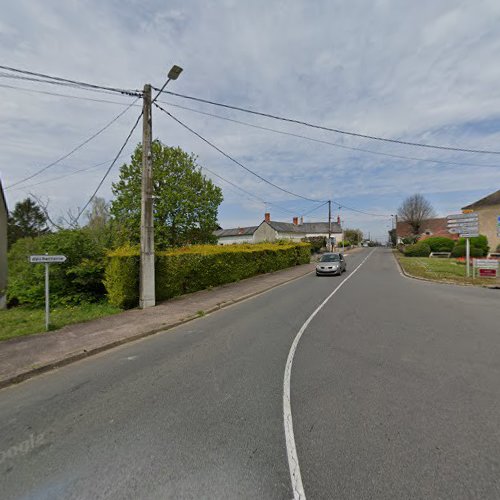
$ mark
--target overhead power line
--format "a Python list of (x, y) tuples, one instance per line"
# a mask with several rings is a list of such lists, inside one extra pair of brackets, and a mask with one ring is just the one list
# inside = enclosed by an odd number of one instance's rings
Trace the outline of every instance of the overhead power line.
[(2, 65), (0, 65), (0, 69), (24, 75), (28, 75), (45, 79), (64, 83), (71, 84), (91, 89), (106, 90), (113, 92), (136, 96), (141, 96), (142, 94), (139, 90), (135, 90), (99, 85), (93, 84), (86, 82), (76, 80), (68, 79), (56, 76), (20, 69)]
[(138, 97), (134, 102), (130, 104), (127, 108), (122, 111), (103, 127), (84, 141), (71, 150), (70, 152), (62, 156), (53, 162), (43, 167), (34, 173), (17, 182), (6, 187), (5, 190), (10, 189), (35, 177), (59, 163), (73, 154), (91, 141), (107, 129), (129, 110), (139, 99)]
[(334, 128), (319, 125), (296, 119), (288, 118), (263, 112), (256, 111), (240, 107), (200, 98), (177, 93), (169, 91), (165, 91), (165, 93), (181, 98), (221, 107), (273, 119), (305, 126), (313, 128), (350, 136), (392, 143), (409, 146), (469, 153), (474, 153), (500, 155), (500, 151), (463, 148), (431, 144), (406, 141), (365, 134)]
[(164, 101), (157, 101), (173, 107), (190, 111), (199, 114), (246, 126), (257, 129), (302, 139), (344, 149), (377, 155), (413, 161), (427, 162), (439, 164), (456, 165), (461, 166), (485, 168), (491, 168), (500, 169), (500, 164), (496, 165), (475, 164), (462, 162), (457, 162), (416, 157), (388, 153), (362, 148), (345, 145), (298, 134), (275, 129), (268, 127), (258, 125), (243, 121), (222, 116), (217, 114), (206, 112), (177, 104)]
[[(31, 89), (23, 87), (19, 87), (12, 85), (4, 84), (0, 84), (0, 88), (5, 88), (15, 90), (22, 92), (30, 93), (34, 93), (53, 96), (68, 98), (79, 100), (89, 101), (102, 103), (119, 105), (124, 107), (128, 105), (128, 102), (121, 102), (102, 99), (66, 94), (35, 89)], [(139, 107), (139, 104), (135, 104), (135, 106)]]
[(106, 171), (92, 195), (84, 206), (80, 211), (76, 217), (75, 222), (78, 222), (79, 219), (94, 198), (112, 169), (118, 159), (121, 155), (123, 151), (140, 121), (144, 113), (141, 111), (128, 135), (119, 150), (109, 167)]
[(318, 200), (306, 197), (288, 190), (270, 181), (241, 163), (222, 150), (214, 144), (202, 136), (173, 115), (155, 102), (154, 105), (182, 126), (210, 146), (216, 150), (225, 157), (234, 163), (258, 178), (277, 189), (290, 195), (308, 201), (318, 203), (323, 203), (325, 200)]

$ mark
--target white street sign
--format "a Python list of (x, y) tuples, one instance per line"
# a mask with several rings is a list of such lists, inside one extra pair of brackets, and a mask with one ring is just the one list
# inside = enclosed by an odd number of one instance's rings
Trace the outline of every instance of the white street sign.
[(479, 268), (488, 269), (498, 269), (498, 261), (490, 259), (474, 259), (474, 263), (475, 267)]
[(477, 237), (480, 235), (477, 233), (462, 233), (461, 231), (460, 236), (461, 237), (466, 238), (470, 238)]
[(452, 227), (479, 227), (479, 223), (477, 221), (473, 221), (469, 222), (459, 221), (461, 222), (448, 222), (447, 227), (451, 228)]
[(45, 326), (47, 331), (49, 330), (50, 322), (50, 316), (49, 293), (49, 265), (53, 263), (62, 263), (66, 261), (67, 257), (63, 255), (31, 255), (28, 260), (32, 263), (40, 263), (45, 264)]
[(478, 215), (473, 213), (469, 213), (465, 214), (455, 214), (447, 216), (448, 221), (453, 220), (463, 220), (465, 219), (478, 220)]
[(459, 234), (461, 232), (461, 228), (449, 228), (448, 231), (449, 233), (454, 234)]
[(61, 263), (66, 261), (67, 257), (63, 255), (31, 255), (28, 260), (32, 263)]

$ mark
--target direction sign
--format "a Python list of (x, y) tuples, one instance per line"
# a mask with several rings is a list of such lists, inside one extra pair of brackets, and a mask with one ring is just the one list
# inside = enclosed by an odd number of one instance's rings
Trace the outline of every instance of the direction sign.
[(63, 255), (31, 255), (28, 260), (32, 263), (61, 263), (66, 261), (67, 257)]
[(469, 238), (478, 237), (479, 235), (479, 233), (472, 233), (464, 232), (460, 232), (460, 236), (464, 238)]
[(498, 261), (491, 259), (474, 259), (474, 263), (475, 267), (479, 268), (492, 269), (498, 269)]
[(474, 213), (468, 213), (464, 214), (456, 214), (448, 215), (447, 218), (449, 220), (453, 219), (454, 220), (460, 220), (469, 219), (478, 220), (478, 215)]
[(449, 227), (476, 227), (479, 225), (478, 221), (458, 221), (456, 222), (448, 222), (447, 225)]

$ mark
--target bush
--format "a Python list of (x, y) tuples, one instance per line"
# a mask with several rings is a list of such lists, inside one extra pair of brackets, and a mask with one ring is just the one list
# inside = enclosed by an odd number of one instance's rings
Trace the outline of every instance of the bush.
[[(224, 246), (209, 245), (188, 247), (170, 251), (156, 253), (155, 277), (156, 299), (160, 301), (184, 294), (236, 281), (259, 274), (271, 272), (288, 267), (308, 263), (310, 259), (310, 244), (282, 242), (275, 244), (265, 244)], [(136, 249), (122, 248), (109, 253), (104, 280), (110, 303), (116, 306), (130, 308), (138, 305), (139, 254)]]
[(406, 245), (414, 244), (417, 243), (419, 236), (413, 235), (415, 236), (410, 236), (402, 238), (402, 243)]
[[(451, 256), (452, 257), (456, 258), (465, 257), (466, 255), (466, 248), (465, 244), (461, 244), (463, 245), (456, 245), (452, 251)], [(470, 257), (474, 258), (478, 258), (486, 256), (485, 255), (484, 250), (480, 248), (474, 247), (471, 244), (470, 251)]]
[(410, 245), (406, 247), (404, 252), (405, 256), (412, 257), (427, 257), (431, 254), (431, 249), (429, 245), (424, 241)]
[(326, 247), (326, 238), (322, 236), (317, 236), (315, 237), (307, 237), (302, 239), (303, 242), (308, 243), (310, 244), (311, 252), (312, 253), (318, 253), (322, 248)]
[(445, 237), (441, 237), (437, 236), (435, 237), (431, 237), (422, 241), (428, 244), (432, 252), (451, 252), (455, 245), (455, 240)]
[(105, 295), (105, 289), (103, 284), (105, 251), (94, 240), (86, 229), (79, 230), (64, 230), (34, 238), (23, 238), (16, 241), (12, 246), (8, 255), (9, 269), (8, 300), (11, 305), (24, 304), (35, 306), (41, 306), (44, 302), (44, 280), (45, 266), (40, 264), (31, 264), (28, 259), (31, 254), (63, 254), (68, 258), (63, 264), (50, 264), (50, 299), (52, 304), (57, 305), (100, 301)]

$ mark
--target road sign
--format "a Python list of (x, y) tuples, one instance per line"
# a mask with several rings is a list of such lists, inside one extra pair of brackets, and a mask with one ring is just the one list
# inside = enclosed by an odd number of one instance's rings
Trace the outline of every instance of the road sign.
[(479, 227), (479, 226), (478, 222), (474, 221), (468, 222), (461, 221), (459, 222), (448, 222), (447, 226), (448, 228), (457, 227)]
[(66, 261), (67, 257), (63, 255), (32, 255), (28, 258), (31, 263), (62, 263)]
[(478, 215), (474, 213), (466, 213), (462, 214), (456, 214), (448, 215), (447, 218), (449, 220), (460, 220), (469, 219), (478, 220)]
[(478, 237), (479, 235), (479, 233), (478, 233), (460, 232), (460, 237), (465, 238), (469, 238)]
[(52, 263), (62, 263), (66, 261), (67, 257), (63, 255), (31, 255), (28, 260), (32, 263), (40, 263), (45, 264), (45, 322), (46, 330), (49, 330), (50, 317), (49, 304), (49, 265)]
[(490, 259), (474, 259), (474, 264), (476, 268), (498, 269), (498, 264), (500, 263), (496, 260)]
[(496, 278), (497, 276), (497, 269), (490, 269), (480, 268), (479, 271), (479, 276), (481, 277)]

